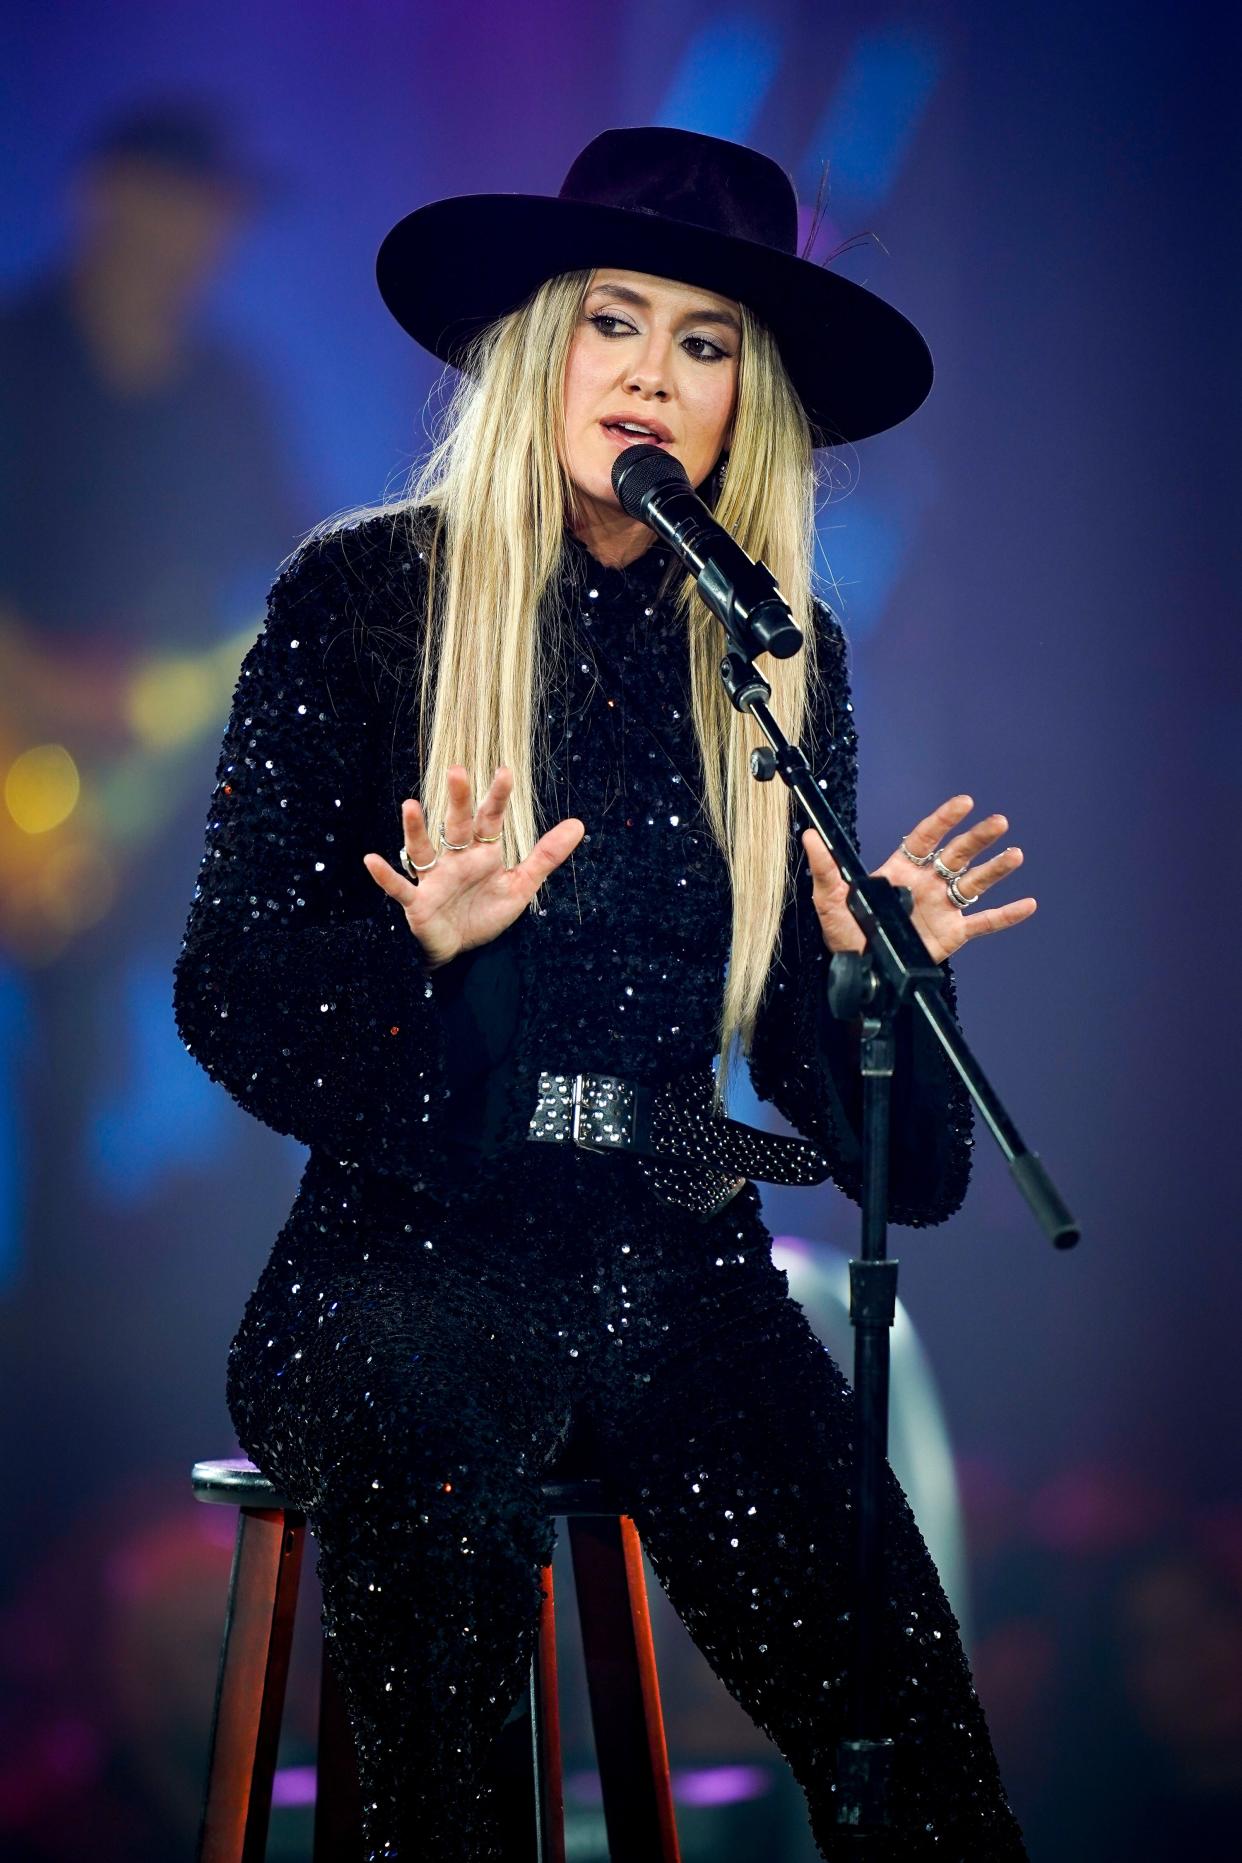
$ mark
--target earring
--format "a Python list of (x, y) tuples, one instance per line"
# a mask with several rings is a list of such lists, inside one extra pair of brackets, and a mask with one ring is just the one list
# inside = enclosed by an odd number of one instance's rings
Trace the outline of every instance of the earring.
[(721, 454), (710, 476), (709, 483), (710, 497), (708, 501), (713, 507), (723, 488), (723, 482), (729, 459), (729, 452), (726, 448)]

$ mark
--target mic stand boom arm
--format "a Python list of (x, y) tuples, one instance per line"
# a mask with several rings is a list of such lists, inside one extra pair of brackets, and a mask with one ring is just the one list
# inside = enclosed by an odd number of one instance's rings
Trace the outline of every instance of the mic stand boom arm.
[(772, 747), (752, 756), (752, 773), (761, 781), (780, 773), (835, 860), (849, 891), (850, 910), (866, 935), (875, 990), (886, 985), (898, 1003), (913, 1002), (928, 1021), (1003, 1154), (1018, 1185), (1046, 1234), (1060, 1248), (1074, 1245), (1079, 1230), (1035, 1153), (1027, 1148), (943, 1003), (940, 968), (933, 965), (908, 916), (909, 895), (885, 881), (871, 878), (814, 778), (801, 748), (790, 744), (767, 706), (772, 690), (752, 663), (760, 652), (787, 659), (802, 648), (802, 633), (769, 568), (751, 558), (722, 527), (692, 489), (679, 462), (639, 445), (619, 457), (612, 474), (622, 505), (668, 543), (695, 576), (699, 593), (724, 626), (729, 648), (720, 672), (734, 708), (753, 714)]
[(869, 875), (799, 746), (790, 743), (768, 705), (772, 690), (745, 654), (732, 646), (721, 665), (721, 679), (734, 707), (755, 717), (772, 747), (752, 752), (752, 774), (764, 781), (779, 773), (795, 796), (803, 813), (832, 855), (847, 886), (850, 910), (869, 941), (866, 956), (873, 978), (859, 1004), (865, 1004), (882, 985), (891, 990), (896, 1005), (911, 1001), (926, 1018), (1002, 1153), (1019, 1188), (1048, 1238), (1059, 1248), (1071, 1247), (1079, 1240), (1079, 1229), (1038, 1156), (1027, 1147), (944, 1002), (940, 967), (932, 961), (909, 916), (909, 894), (885, 879)]

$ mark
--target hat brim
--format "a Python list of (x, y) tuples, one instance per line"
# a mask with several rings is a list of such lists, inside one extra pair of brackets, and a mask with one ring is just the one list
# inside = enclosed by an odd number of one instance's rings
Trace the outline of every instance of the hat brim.
[(540, 284), (555, 274), (607, 264), (693, 284), (743, 303), (771, 330), (808, 418), (815, 447), (856, 442), (901, 423), (924, 402), (933, 381), (933, 362), (925, 340), (912, 323), (876, 294), (814, 263), (755, 242), (648, 213), (540, 196), (485, 194), (441, 199), (407, 214), (384, 238), (377, 257), (377, 280), (385, 305), (409, 336), (442, 360), (459, 367), (468, 344), (498, 318), (521, 305)]

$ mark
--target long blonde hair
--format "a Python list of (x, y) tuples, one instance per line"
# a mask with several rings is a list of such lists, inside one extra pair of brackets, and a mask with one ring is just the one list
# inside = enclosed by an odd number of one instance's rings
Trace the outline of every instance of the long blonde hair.
[[(430, 823), (446, 815), (448, 765), (464, 764), (479, 797), (501, 763), (515, 778), (502, 843), (507, 864), (521, 860), (551, 823), (538, 819), (534, 771), (546, 761), (545, 698), (561, 621), (556, 604), (543, 599), (558, 570), (574, 493), (563, 462), (564, 384), (570, 345), (592, 273), (583, 271), (555, 276), (476, 339), (430, 452), (396, 502), (368, 509), (411, 521), (428, 558), (429, 590), (419, 698), (420, 798)], [(732, 893), (732, 944), (718, 1022), (717, 1103), (737, 1044), (748, 1051), (796, 856), (790, 795), (783, 781), (757, 782), (749, 772), (750, 751), (766, 741), (754, 720), (733, 710), (718, 676), (724, 635), (688, 576), (677, 578), (675, 616), (687, 628), (693, 720), (705, 774), (704, 812), (729, 865)], [(748, 553), (767, 562), (805, 632), (806, 650), (790, 660), (763, 660), (773, 710), (793, 740), (802, 735), (816, 670), (816, 638), (811, 609), (815, 484), (809, 425), (771, 334), (741, 305), (742, 337), (732, 441), (715, 500), (716, 516)]]

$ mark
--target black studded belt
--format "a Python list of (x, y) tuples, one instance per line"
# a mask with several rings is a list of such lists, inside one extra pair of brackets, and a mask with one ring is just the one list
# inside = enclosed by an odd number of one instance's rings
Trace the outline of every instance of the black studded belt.
[(750, 1177), (781, 1184), (815, 1184), (828, 1177), (828, 1160), (815, 1146), (802, 1139), (773, 1134), (712, 1112), (713, 1076), (708, 1069), (691, 1072), (654, 1089), (607, 1074), (540, 1072), (537, 1102), (529, 1122), (528, 1138), (535, 1142), (572, 1143), (591, 1151), (636, 1153), (651, 1163), (644, 1170), (661, 1200), (692, 1210), (705, 1221), (733, 1198)]

